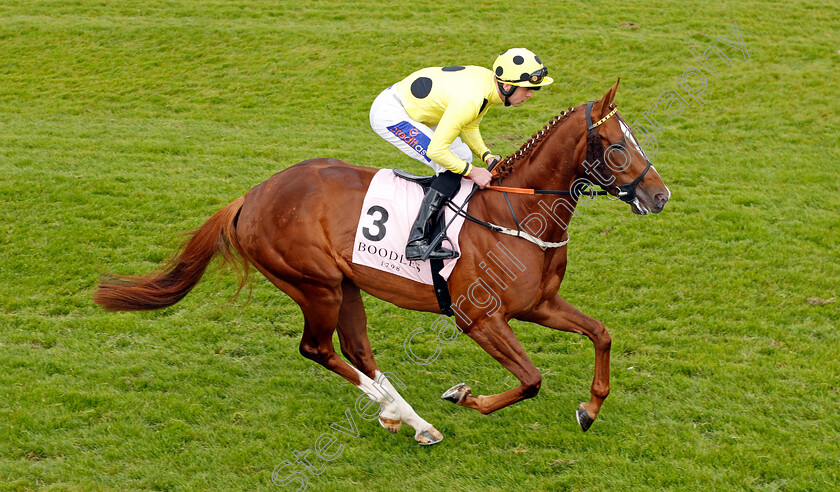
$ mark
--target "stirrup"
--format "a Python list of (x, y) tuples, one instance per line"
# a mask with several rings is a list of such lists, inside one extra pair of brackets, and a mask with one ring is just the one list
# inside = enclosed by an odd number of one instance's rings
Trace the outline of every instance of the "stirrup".
[[(422, 238), (409, 243), (406, 247), (405, 252), (405, 258), (410, 261), (418, 261), (423, 259), (423, 258), (431, 247), (427, 238)], [(457, 251), (438, 248), (430, 252), (427, 259), (437, 259), (441, 260), (458, 258), (460, 255)]]

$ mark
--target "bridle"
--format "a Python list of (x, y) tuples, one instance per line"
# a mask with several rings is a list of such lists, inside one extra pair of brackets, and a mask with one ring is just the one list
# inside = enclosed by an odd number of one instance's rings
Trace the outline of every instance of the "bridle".
[[(617, 198), (626, 203), (632, 203), (636, 198), (636, 188), (652, 165), (645, 155), (641, 152), (647, 163), (645, 169), (632, 181), (623, 185), (611, 186), (598, 183), (605, 191), (598, 191), (590, 188), (586, 190), (581, 189), (571, 190), (546, 190), (522, 188), (516, 188), (501, 186), (502, 182), (499, 177), (500, 186), (488, 185), (485, 189), (507, 193), (538, 195), (542, 194), (551, 195), (568, 195), (576, 198), (581, 195), (598, 196), (609, 196), (613, 190)], [(585, 113), (588, 135), (596, 134), (595, 129), (617, 113), (617, 107), (597, 122), (592, 123), (591, 111), (595, 101), (589, 101)], [(496, 161), (487, 169), (491, 171), (499, 161)], [(599, 157), (606, 164), (606, 154)]]
[[(543, 248), (558, 248), (566, 245), (569, 240), (568, 232), (565, 240), (558, 242), (546, 242), (521, 230), (520, 223), (507, 196), (508, 192), (522, 194), (570, 195), (575, 199), (581, 195), (600, 196), (608, 196), (614, 191), (617, 198), (626, 203), (633, 203), (636, 199), (636, 189), (638, 185), (652, 166), (642, 150), (642, 156), (646, 159), (647, 165), (640, 175), (631, 182), (623, 185), (614, 185), (610, 186), (599, 183), (603, 190), (595, 190), (590, 186), (588, 190), (579, 189), (567, 190), (547, 190), (516, 188), (488, 185), (485, 189), (502, 192), (508, 205), (516, 225), (515, 230), (483, 221), (472, 216), (463, 210), (469, 200), (478, 189), (478, 185), (474, 184), (472, 190), (462, 205), (458, 208), (450, 202), (448, 206), (457, 215), (497, 232), (523, 238), (532, 242)], [(588, 135), (591, 139), (593, 135), (601, 136), (594, 130), (618, 112), (616, 107), (597, 122), (592, 123), (591, 112), (595, 101), (589, 101), (585, 113)], [(445, 231), (442, 231), (432, 244), (437, 244), (444, 235)], [(497, 161), (487, 168), (491, 171), (499, 161)], [(600, 157), (606, 165), (606, 155), (602, 154)], [(586, 145), (592, 145), (588, 141)], [(502, 181), (498, 178), (501, 186)]]
[[(638, 185), (652, 166), (650, 161), (644, 155), (647, 165), (640, 175), (631, 182), (623, 185), (613, 186), (616, 192), (616, 196), (622, 201), (626, 203), (630, 203), (636, 200), (636, 189)], [(608, 119), (617, 113), (617, 107), (597, 122), (593, 124), (591, 117), (591, 111), (595, 101), (590, 101), (587, 105), (585, 114), (588, 133), (590, 135), (596, 134), (594, 129), (602, 124)], [(604, 154), (603, 158), (605, 162), (607, 157)], [(606, 189), (604, 185), (601, 186)]]

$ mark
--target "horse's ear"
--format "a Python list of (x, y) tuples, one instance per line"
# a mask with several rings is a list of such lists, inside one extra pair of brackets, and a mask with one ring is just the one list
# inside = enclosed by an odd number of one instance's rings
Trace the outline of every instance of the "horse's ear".
[(620, 81), (620, 77), (616, 82), (605, 94), (601, 99), (595, 102), (592, 113), (593, 121), (601, 118), (607, 115), (611, 111), (610, 106), (612, 103)]
[(620, 77), (619, 77), (616, 82), (607, 92), (604, 97), (605, 102), (607, 107), (612, 103), (620, 81)]

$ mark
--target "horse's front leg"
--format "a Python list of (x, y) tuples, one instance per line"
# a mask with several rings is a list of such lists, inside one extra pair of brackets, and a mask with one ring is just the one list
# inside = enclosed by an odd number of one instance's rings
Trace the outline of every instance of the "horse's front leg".
[(507, 322), (499, 316), (494, 316), (483, 320), (470, 327), (466, 333), (488, 353), (519, 379), (520, 383), (518, 387), (499, 394), (484, 396), (473, 396), (469, 387), (463, 384), (457, 385), (446, 392), (442, 397), (459, 405), (475, 409), (484, 414), (490, 413), (524, 399), (534, 397), (539, 391), (542, 378), (540, 373), (530, 360)]
[(579, 406), (577, 412), (577, 420), (583, 431), (587, 430), (596, 418), (603, 402), (609, 394), (609, 366), (611, 339), (603, 323), (582, 313), (558, 295), (540, 302), (531, 312), (516, 318), (526, 321), (534, 322), (547, 327), (559, 330), (583, 334), (592, 340), (595, 350), (595, 366), (593, 382), (590, 389), (591, 395), (590, 401)]

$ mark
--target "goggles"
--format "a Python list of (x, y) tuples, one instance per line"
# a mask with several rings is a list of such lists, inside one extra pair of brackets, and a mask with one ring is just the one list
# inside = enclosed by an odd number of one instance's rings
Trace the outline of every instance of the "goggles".
[(532, 73), (525, 79), (519, 81), (524, 82), (526, 81), (532, 84), (539, 84), (545, 79), (546, 75), (547, 77), (548, 69), (544, 66)]
[(530, 74), (523, 73), (519, 79), (515, 80), (509, 80), (499, 79), (500, 81), (514, 85), (525, 83), (533, 84), (534, 85), (538, 85), (543, 82), (546, 77), (548, 72), (547, 68), (544, 66)]

